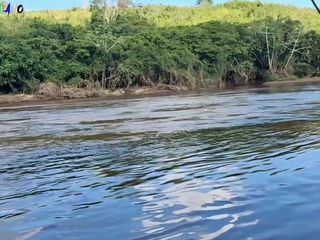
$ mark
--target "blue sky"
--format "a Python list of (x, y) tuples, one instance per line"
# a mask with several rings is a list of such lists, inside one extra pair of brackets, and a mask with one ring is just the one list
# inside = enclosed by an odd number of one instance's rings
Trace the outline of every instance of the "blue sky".
[[(6, 0), (6, 2), (10, 2), (14, 4), (23, 4), (26, 10), (34, 10), (55, 9), (64, 9), (78, 6), (82, 6), (83, 0)], [(170, 5), (189, 6), (195, 5), (196, 0), (133, 0), (137, 3), (148, 4), (166, 4)], [(299, 1), (291, 0), (266, 0), (262, 2), (271, 2), (282, 3), (304, 7), (312, 7), (311, 0), (297, 0)], [(219, 3), (224, 2), (223, 0), (216, 0), (215, 3)], [(319, 1), (320, 4), (320, 0)]]

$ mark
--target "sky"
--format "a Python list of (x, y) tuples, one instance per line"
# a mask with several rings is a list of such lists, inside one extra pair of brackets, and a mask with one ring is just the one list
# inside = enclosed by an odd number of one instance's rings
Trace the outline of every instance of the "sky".
[[(83, 4), (83, 0), (6, 0), (5, 2), (9, 2), (13, 4), (22, 4), (26, 10), (40, 10), (61, 9), (66, 9), (74, 7), (81, 7)], [(191, 6), (196, 4), (196, 0), (134, 0), (135, 3), (148, 4), (161, 4), (170, 5), (187, 6)], [(268, 2), (281, 3), (299, 6), (302, 7), (312, 7), (311, 0), (265, 0), (261, 2)], [(224, 0), (214, 0), (214, 3), (220, 3), (225, 2)], [(320, 3), (320, 0), (317, 1)]]

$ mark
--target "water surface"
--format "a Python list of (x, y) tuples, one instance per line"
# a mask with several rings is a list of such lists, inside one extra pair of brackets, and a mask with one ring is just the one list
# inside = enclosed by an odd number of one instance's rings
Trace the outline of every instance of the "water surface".
[(320, 85), (310, 85), (286, 89), (254, 89), (217, 93), (191, 93), (183, 95), (153, 97), (97, 102), (42, 105), (29, 107), (0, 108), (0, 240), (23, 239), (45, 240), (130, 239), (317, 239), (320, 233), (318, 225), (320, 218)]

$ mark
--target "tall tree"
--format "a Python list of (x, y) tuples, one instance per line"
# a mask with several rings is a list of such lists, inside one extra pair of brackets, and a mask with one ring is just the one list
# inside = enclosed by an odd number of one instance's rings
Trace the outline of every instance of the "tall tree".
[(129, 5), (129, 0), (118, 0), (117, 4), (119, 8), (127, 8)]
[(197, 5), (213, 5), (213, 1), (211, 0), (197, 0)]
[(106, 7), (107, 4), (105, 0), (92, 0), (91, 3), (91, 7), (96, 8), (102, 8)]

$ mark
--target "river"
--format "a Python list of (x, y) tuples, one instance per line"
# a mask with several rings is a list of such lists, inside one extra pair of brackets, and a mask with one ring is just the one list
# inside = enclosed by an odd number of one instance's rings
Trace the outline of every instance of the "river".
[(222, 239), (226, 240), (243, 239), (318, 239), (320, 235), (319, 221), (320, 197), (320, 85), (305, 85), (278, 89), (270, 88), (247, 89), (217, 93), (203, 92), (117, 100), (10, 107), (0, 107), (0, 240), (34, 240), (171, 239)]

